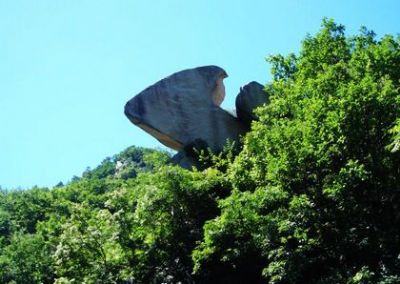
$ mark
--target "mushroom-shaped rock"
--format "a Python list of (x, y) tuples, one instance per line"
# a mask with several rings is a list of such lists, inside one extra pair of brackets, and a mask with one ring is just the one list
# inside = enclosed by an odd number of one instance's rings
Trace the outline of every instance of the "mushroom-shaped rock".
[(268, 98), (267, 94), (263, 90), (264, 86), (254, 81), (249, 83), (240, 89), (240, 92), (236, 98), (236, 111), (238, 119), (242, 120), (249, 127), (252, 121), (258, 119), (254, 113), (254, 109), (268, 102)]
[(204, 66), (175, 73), (147, 88), (130, 100), (125, 106), (125, 113), (132, 123), (138, 126), (153, 136), (166, 146), (179, 151), (194, 141), (203, 141), (212, 151), (220, 151), (228, 139), (235, 141), (239, 136), (245, 132), (246, 128), (238, 119), (219, 107), (225, 96), (225, 89), (222, 80), (228, 76), (222, 68), (215, 66)]

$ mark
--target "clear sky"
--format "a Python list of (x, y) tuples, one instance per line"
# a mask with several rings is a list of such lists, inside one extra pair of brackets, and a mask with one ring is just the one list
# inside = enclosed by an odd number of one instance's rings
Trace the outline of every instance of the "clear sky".
[(150, 147), (160, 147), (160, 143), (128, 121), (122, 112), (125, 102), (149, 85), (166, 76), (183, 69), (212, 64), (223, 67), (229, 75), (225, 82), (227, 94), (223, 107), (231, 110), (240, 86), (254, 80), (264, 84), (270, 80), (269, 67), (264, 58), (270, 54), (297, 52), (304, 35), (318, 31), (323, 17), (329, 17), (346, 26), (348, 34), (355, 34), (362, 24), (373, 30), (380, 36), (387, 33), (396, 34), (400, 32), (400, 1), (304, 0), (257, 1), (187, 0), (142, 1), (102, 0), (0, 0), (0, 185), (4, 188), (40, 186), (52, 186), (61, 181), (66, 182), (74, 175), (80, 175), (87, 166), (94, 167), (106, 157), (116, 153), (131, 145)]

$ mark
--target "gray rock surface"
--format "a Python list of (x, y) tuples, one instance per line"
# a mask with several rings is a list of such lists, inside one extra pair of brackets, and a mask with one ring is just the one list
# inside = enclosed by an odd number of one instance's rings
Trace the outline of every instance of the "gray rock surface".
[(241, 88), (240, 92), (236, 98), (236, 111), (238, 119), (245, 123), (249, 127), (252, 121), (258, 119), (254, 112), (256, 108), (268, 102), (268, 98), (267, 94), (263, 90), (265, 87), (257, 82), (253, 81)]
[(190, 169), (193, 167), (198, 168), (201, 166), (199, 162), (200, 161), (197, 161), (195, 157), (190, 156), (184, 151), (180, 151), (172, 157), (171, 160), (172, 163), (178, 165), (183, 168), (191, 170)]
[(228, 139), (236, 141), (240, 135), (246, 132), (246, 128), (244, 124), (226, 111), (219, 107), (225, 96), (225, 89), (222, 81), (228, 75), (222, 68), (215, 66), (204, 66), (175, 73), (147, 88), (130, 100), (125, 106), (125, 113), (132, 123), (138, 126), (156, 138), (166, 146), (179, 151), (194, 141), (201, 141), (215, 152), (220, 151)]

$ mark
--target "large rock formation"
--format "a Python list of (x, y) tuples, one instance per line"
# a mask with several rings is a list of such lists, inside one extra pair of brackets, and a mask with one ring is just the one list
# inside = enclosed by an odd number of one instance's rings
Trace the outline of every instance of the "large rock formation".
[(223, 69), (215, 66), (205, 66), (176, 73), (150, 86), (130, 100), (125, 107), (125, 115), (135, 124), (152, 135), (165, 145), (176, 150), (182, 150), (184, 146), (196, 140), (202, 140), (214, 151), (220, 151), (228, 139), (237, 140), (240, 134), (245, 133), (245, 127), (240, 121), (224, 110), (219, 107), (225, 96), (225, 89), (222, 81), (227, 75)]
[[(253, 82), (243, 88), (237, 99), (238, 114), (242, 121), (219, 107), (225, 96), (225, 88), (222, 80), (228, 76), (222, 68), (215, 66), (204, 66), (175, 73), (147, 88), (130, 100), (125, 106), (125, 114), (132, 122), (153, 136), (165, 145), (180, 152), (174, 157), (174, 162), (188, 168), (196, 164), (195, 159), (187, 151), (188, 147), (199, 145), (203, 148), (209, 148), (216, 153), (222, 149), (228, 140), (235, 141), (249, 129), (249, 120), (253, 119), (251, 108), (265, 102), (261, 84)], [(251, 103), (253, 99), (257, 103)]]

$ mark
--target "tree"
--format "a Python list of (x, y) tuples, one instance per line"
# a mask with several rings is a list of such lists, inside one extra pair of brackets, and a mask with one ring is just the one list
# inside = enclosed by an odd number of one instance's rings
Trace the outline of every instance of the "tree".
[(53, 257), (58, 277), (55, 283), (62, 283), (66, 280), (87, 283), (94, 283), (101, 278), (103, 283), (114, 283), (117, 279), (122, 280), (126, 279), (129, 274), (127, 270), (129, 266), (124, 257), (124, 252), (118, 241), (119, 228), (114, 215), (107, 210), (98, 210), (94, 211), (82, 204), (75, 206), (71, 217), (62, 227), (63, 231), (59, 239), (59, 243)]
[(205, 239), (193, 254), (197, 273), (217, 275), (221, 266), (224, 271), (222, 277), (242, 271), (250, 255), (254, 268), (243, 277), (252, 277), (256, 274), (261, 275), (270, 283), (376, 283), (380, 281), (396, 281), (400, 267), (400, 213), (400, 154), (398, 150), (398, 120), (400, 116), (400, 68), (400, 40), (388, 35), (377, 41), (373, 33), (363, 28), (360, 34), (346, 39), (343, 26), (335, 24), (332, 20), (324, 20), (321, 31), (317, 35), (305, 37), (299, 56), (270, 56), (274, 81), (265, 87), (270, 96), (270, 104), (258, 110), (260, 121), (253, 123), (252, 130), (245, 138), (243, 150), (229, 169), (227, 173), (235, 189), (234, 193), (220, 204), (222, 215), (205, 225)]
[(0, 256), (0, 283), (53, 283), (53, 278), (52, 261), (47, 252), (45, 245), (45, 241), (40, 234), (25, 234), (18, 232), (13, 235), (10, 244), (3, 249), (2, 250)]

